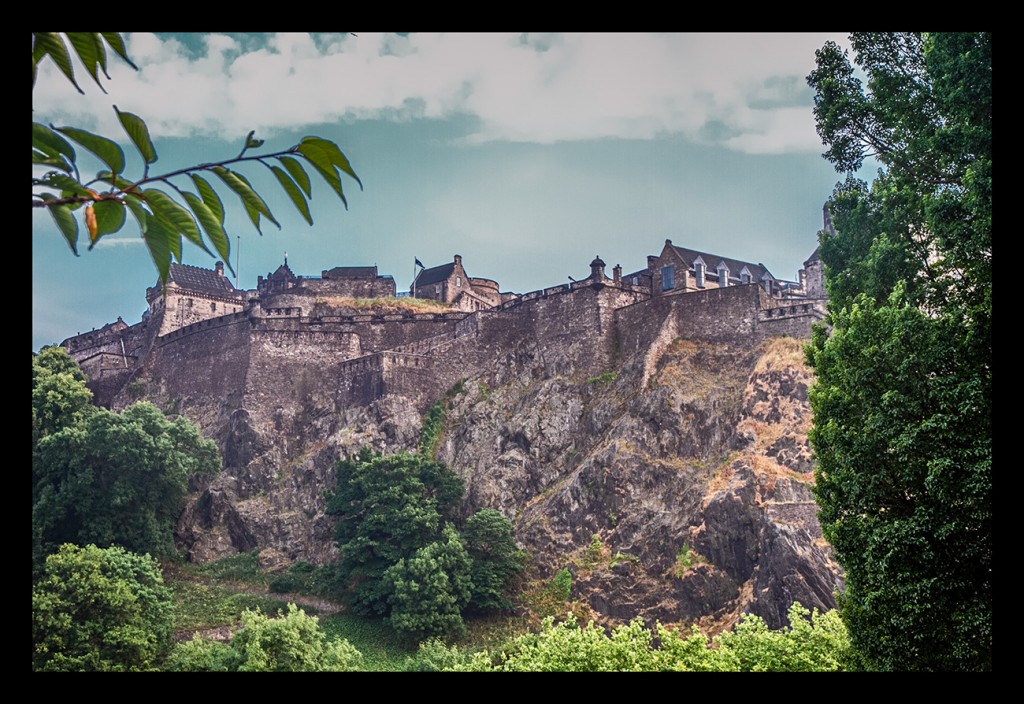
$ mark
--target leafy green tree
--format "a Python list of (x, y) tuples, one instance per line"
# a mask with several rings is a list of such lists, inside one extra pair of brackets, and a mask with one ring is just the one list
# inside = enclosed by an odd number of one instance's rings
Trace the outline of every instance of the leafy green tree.
[(508, 594), (516, 577), (525, 569), (526, 553), (517, 547), (513, 535), (512, 523), (503, 515), (494, 509), (484, 508), (468, 518), (462, 528), (461, 533), (465, 547), (472, 561), (471, 581), (472, 587), (471, 607), (476, 610), (508, 609), (513, 606)]
[(149, 552), (161, 558), (174, 555), (173, 531), (192, 478), (216, 473), (221, 465), (216, 444), (203, 438), (196, 427), (182, 416), (171, 422), (154, 405), (141, 401), (118, 414), (98, 408), (84, 424), (68, 427), (41, 439), (33, 458), (33, 548), (37, 561), (63, 543), (117, 545), (136, 552)]
[(47, 558), (42, 578), (34, 585), (32, 595), (33, 645), (33, 671), (140, 671), (154, 669), (159, 660), (170, 648), (173, 623), (172, 593), (164, 584), (158, 564), (150, 556), (134, 554), (116, 546), (104, 549), (91, 545), (84, 547), (63, 544), (58, 551)]
[(389, 622), (396, 631), (414, 642), (432, 637), (455, 638), (465, 634), (462, 612), (472, 596), (471, 566), (472, 562), (456, 529), (450, 523), (444, 526), (440, 539), (419, 549), (408, 559), (401, 559), (385, 571), (383, 579), (390, 593), (389, 602), (391, 609)]
[(300, 672), (353, 671), (362, 669), (363, 655), (346, 640), (329, 640), (320, 627), (318, 618), (308, 615), (294, 604), (289, 604), (287, 613), (278, 613), (277, 617), (269, 617), (258, 610), (246, 610), (242, 615), (242, 629), (236, 633), (229, 644), (218, 643), (195, 636), (192, 640), (177, 645), (168, 660), (166, 669), (173, 671), (258, 672)]
[(416, 551), (439, 539), (444, 523), (454, 520), (463, 491), (462, 480), (444, 464), (419, 455), (403, 454), (383, 456), (365, 449), (356, 456), (339, 461), (336, 466), (337, 489), (328, 495), (327, 512), (337, 517), (335, 535), (339, 551), (339, 568), (340, 590), (345, 593), (354, 612), (361, 615), (388, 616), (390, 612), (391, 587), (383, 577), (385, 572), (400, 560), (412, 557)]
[[(49, 126), (33, 121), (32, 166), (52, 169), (38, 177), (33, 169), (33, 207), (46, 207), (73, 253), (78, 256), (79, 222), (75, 212), (84, 208), (82, 219), (86, 227), (90, 250), (101, 237), (121, 231), (131, 212), (162, 280), (166, 281), (172, 256), (181, 262), (183, 238), (213, 256), (208, 243), (230, 269), (230, 238), (226, 230), (224, 204), (209, 178), (216, 175), (219, 184), (237, 196), (255, 228), (260, 232), (263, 217), (281, 228), (264, 199), (239, 169), (249, 165), (269, 169), (306, 222), (313, 224), (308, 202), (312, 195), (308, 166), (324, 180), (347, 208), (341, 177), (350, 177), (363, 187), (347, 158), (333, 141), (310, 135), (286, 149), (265, 153), (253, 153), (265, 143), (250, 131), (236, 157), (196, 165), (175, 167), (158, 174), (150, 174), (150, 168), (159, 158), (143, 118), (123, 110), (112, 108), (142, 162), (142, 173), (128, 178), (124, 152), (116, 141), (72, 126)], [(134, 69), (119, 33), (33, 33), (33, 86), (40, 61), (50, 58), (80, 93), (84, 92), (75, 80), (71, 46), (75, 56), (101, 89), (100, 70), (106, 75), (108, 48)], [(81, 176), (75, 145), (91, 154), (105, 166), (92, 180)]]
[(33, 379), (32, 410), (33, 452), (41, 439), (65, 428), (80, 425), (96, 408), (92, 404), (93, 393), (87, 388), (85, 375), (63, 347), (44, 347), (39, 353), (33, 353), (32, 366)]
[(855, 63), (867, 78), (866, 90), (846, 53), (830, 42), (817, 53), (817, 68), (807, 79), (816, 92), (815, 116), (829, 158), (840, 172), (858, 169), (869, 154), (885, 166), (870, 186), (851, 178), (838, 185), (829, 206), (835, 231), (820, 234), (832, 331), (816, 330), (807, 354), (818, 381), (809, 394), (815, 421), (810, 437), (817, 458), (816, 491), (824, 533), (846, 571), (846, 587), (838, 600), (851, 640), (869, 668), (888, 670), (991, 670), (992, 547), (991, 416), (991, 36), (986, 33), (864, 33), (851, 35)]

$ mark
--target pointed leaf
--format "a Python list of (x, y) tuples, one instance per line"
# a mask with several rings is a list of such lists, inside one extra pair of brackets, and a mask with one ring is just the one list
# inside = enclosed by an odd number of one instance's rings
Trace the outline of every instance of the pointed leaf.
[(62, 170), (69, 174), (72, 172), (72, 168), (61, 155), (49, 155), (35, 149), (33, 149), (32, 158), (32, 163), (38, 165), (51, 166)]
[(120, 230), (124, 225), (126, 218), (126, 213), (124, 204), (119, 200), (112, 199), (110, 200), (103, 200), (95, 202), (93, 206), (97, 225), (97, 237), (114, 233)]
[(68, 32), (66, 35), (82, 64), (100, 88), (106, 92), (100, 81), (98, 70), (100, 66), (104, 66), (104, 75), (106, 62), (105, 51), (97, 33), (79, 32)]
[(148, 189), (142, 192), (144, 197), (150, 206), (152, 213), (170, 229), (184, 237), (198, 246), (212, 256), (202, 240), (199, 228), (189, 211), (178, 203), (165, 193), (156, 189)]
[[(78, 230), (78, 224), (72, 212), (72, 209), (66, 205), (53, 205), (47, 207), (57, 226), (64, 237), (73, 253), (78, 256), (77, 246)], [(44, 201), (51, 201), (56, 199), (52, 194), (46, 193), (41, 193), (40, 196)]]
[(275, 166), (269, 166), (274, 174), (297, 208), (309, 225), (313, 224), (307, 202), (300, 189), (284, 170)]
[(223, 225), (224, 221), (224, 211), (222, 202), (217, 193), (209, 183), (201, 177), (195, 174), (190, 174), (191, 178), (197, 189), (204, 203), (217, 218), (219, 222)]
[(110, 171), (102, 171), (97, 173), (96, 179), (105, 183), (109, 184), (122, 191), (126, 191), (136, 184), (120, 176), (114, 176)]
[(123, 152), (119, 146), (111, 140), (74, 127), (59, 127), (54, 129), (63, 134), (87, 149), (95, 155), (108, 166), (109, 170), (115, 174), (120, 174), (124, 169), (124, 157)]
[[(264, 211), (259, 208), (257, 204), (251, 204), (246, 203), (246, 208), (249, 213), (251, 219), (257, 220), (260, 213)], [(251, 184), (243, 174), (234, 171), (236, 177), (247, 187), (254, 193), (256, 193), (255, 189), (252, 188)], [(280, 230), (281, 228), (279, 223), (273, 217), (270, 213), (269, 209), (266, 209), (267, 216)], [(265, 201), (263, 206), (266, 207)]]
[(135, 114), (121, 111), (114, 105), (114, 109), (123, 127), (142, 157), (146, 164), (154, 163), (158, 158), (155, 148), (151, 140), (148, 128), (145, 122)]
[(336, 144), (332, 141), (313, 136), (308, 136), (303, 138), (302, 142), (316, 143), (328, 156), (333, 164), (342, 171), (346, 173), (358, 183), (361, 189), (363, 188), (362, 183), (352, 168), (347, 158)]
[(138, 68), (129, 58), (126, 51), (125, 45), (122, 38), (119, 33), (111, 32), (101, 32), (100, 34), (121, 58), (123, 60), (134, 69), (138, 71)]
[(38, 184), (47, 187), (58, 189), (68, 196), (78, 196), (90, 198), (94, 197), (95, 193), (73, 178), (69, 176), (55, 172), (48, 172), (43, 178), (37, 181)]
[(73, 68), (70, 56), (64, 43), (57, 33), (49, 32), (33, 33), (34, 42), (33, 53), (35, 57), (37, 47), (41, 48), (42, 54), (50, 56), (61, 71), (73, 85), (79, 93), (84, 94), (84, 92), (75, 80)]
[(337, 194), (347, 209), (347, 201), (344, 195), (339, 175), (328, 155), (318, 144), (310, 142), (303, 142), (296, 147), (297, 151), (305, 157), (328, 183)]
[(280, 225), (273, 216), (264, 200), (255, 192), (244, 177), (221, 166), (216, 166), (213, 170), (230, 188), (238, 194), (250, 215), (252, 210), (261, 213), (274, 223), (280, 230)]
[(172, 251), (177, 242), (178, 258), (180, 262), (180, 237), (166, 228), (157, 218), (149, 217), (147, 227), (143, 233), (143, 237), (160, 276), (160, 282), (166, 284), (168, 277)]
[(308, 175), (300, 163), (295, 159), (291, 157), (282, 156), (277, 158), (284, 166), (294, 181), (301, 187), (307, 198), (311, 198), (311, 183)]
[(76, 153), (72, 145), (59, 134), (43, 124), (32, 122), (32, 139), (33, 147), (37, 148), (49, 154), (59, 154), (64, 156), (73, 164), (76, 159)]
[(230, 261), (229, 241), (220, 221), (199, 196), (189, 192), (184, 192), (183, 195), (214, 247), (223, 260)]
[(130, 194), (124, 198), (124, 204), (137, 220), (141, 233), (144, 234), (147, 230), (150, 216), (143, 206), (136, 194)]

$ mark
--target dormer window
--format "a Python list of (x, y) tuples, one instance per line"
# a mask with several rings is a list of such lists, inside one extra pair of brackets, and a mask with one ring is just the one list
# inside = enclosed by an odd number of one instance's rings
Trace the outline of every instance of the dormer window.
[(748, 268), (744, 267), (741, 271), (739, 275), (741, 284), (747, 284), (751, 283), (751, 274)]
[(695, 276), (696, 280), (696, 286), (699, 288), (705, 288), (705, 272), (706, 266), (702, 259), (698, 258), (694, 263)]
[(719, 287), (728, 287), (729, 272), (724, 263), (719, 265), (717, 270), (719, 282)]

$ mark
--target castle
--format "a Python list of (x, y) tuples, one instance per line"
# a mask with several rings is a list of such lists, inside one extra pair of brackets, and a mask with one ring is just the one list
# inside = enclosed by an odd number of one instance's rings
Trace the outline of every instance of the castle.
[[(497, 349), (514, 349), (517, 334), (551, 342), (550, 361), (558, 369), (559, 349), (578, 344), (591, 344), (590, 363), (600, 371), (624, 348), (639, 349), (666, 335), (751, 342), (777, 335), (809, 336), (810, 325), (824, 317), (822, 269), (816, 250), (804, 263), (795, 282), (778, 279), (763, 265), (681, 247), (666, 239), (659, 255), (647, 256), (647, 268), (625, 275), (617, 264), (608, 278), (600, 256), (593, 259), (589, 278), (523, 294), (501, 292), (495, 280), (469, 277), (458, 254), (447, 264), (421, 269), (406, 294), (399, 294), (393, 277), (379, 274), (376, 266), (340, 266), (322, 271), (320, 276), (296, 276), (286, 262), (265, 277), (260, 276), (255, 290), (235, 289), (218, 261), (213, 270), (172, 262), (166, 284), (146, 290), (148, 308), (140, 322), (130, 326), (121, 320), (61, 342), (87, 375), (98, 403), (109, 406), (131, 381), (186, 386), (210, 375), (205, 393), (218, 388), (230, 393), (230, 379), (250, 384), (263, 364), (286, 375), (292, 365), (320, 364), (321, 371), (338, 374), (340, 403), (364, 403), (401, 390), (424, 404), (479, 364)], [(375, 311), (346, 306), (353, 299), (399, 300), (405, 296), (432, 299), (447, 306), (442, 312), (419, 312), (413, 307)], [(232, 359), (243, 364), (242, 372), (230, 368)], [(188, 370), (190, 361), (205, 371)]]

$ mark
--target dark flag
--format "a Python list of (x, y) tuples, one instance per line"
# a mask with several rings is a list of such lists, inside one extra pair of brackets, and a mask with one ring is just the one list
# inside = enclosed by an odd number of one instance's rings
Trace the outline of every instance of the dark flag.
[(415, 262), (415, 266), (416, 265), (422, 268), (425, 268), (421, 261), (418, 258), (414, 258)]

